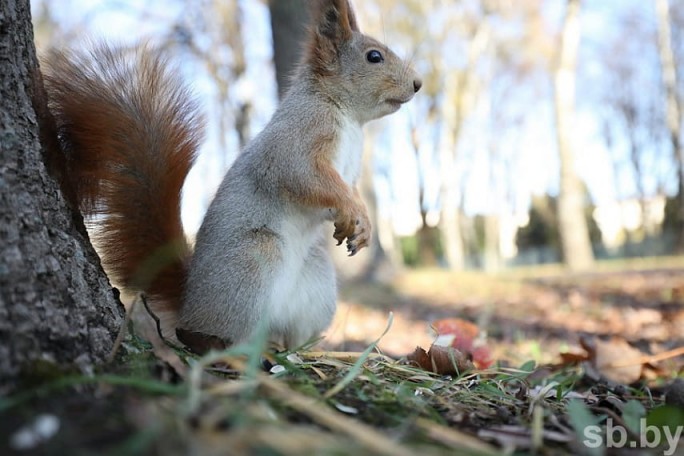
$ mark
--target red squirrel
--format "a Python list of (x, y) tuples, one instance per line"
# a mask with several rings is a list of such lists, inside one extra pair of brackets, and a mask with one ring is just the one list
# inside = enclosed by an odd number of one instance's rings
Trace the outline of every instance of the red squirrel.
[(383, 44), (361, 33), (348, 0), (318, 1), (303, 58), (293, 78), (291, 86), (266, 128), (241, 152), (225, 176), (208, 209), (192, 250), (185, 237), (180, 216), (180, 190), (194, 159), (201, 138), (202, 122), (197, 102), (163, 53), (143, 46), (133, 51), (99, 45), (88, 51), (51, 50), (42, 64), (49, 108), (57, 121), (59, 146), (66, 162), (69, 184), (83, 214), (92, 217), (106, 271), (126, 289), (147, 294), (152, 310), (166, 314), (165, 336), (174, 336), (197, 352), (247, 341), (262, 326), (273, 344), (294, 349), (320, 334), (331, 322), (337, 304), (335, 272), (325, 243), (330, 220), (334, 223), (333, 237), (339, 245), (344, 241), (351, 257), (368, 244), (372, 232), (367, 210), (354, 186), (360, 171), (363, 123), (395, 112), (419, 90), (422, 83), (412, 68)]

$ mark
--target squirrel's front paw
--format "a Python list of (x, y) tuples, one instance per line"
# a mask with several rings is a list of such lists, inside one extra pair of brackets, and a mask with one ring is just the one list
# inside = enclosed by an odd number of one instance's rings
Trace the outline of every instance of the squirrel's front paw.
[(346, 214), (339, 212), (335, 219), (335, 230), (333, 237), (338, 241), (337, 245), (339, 245), (346, 239), (347, 249), (349, 256), (353, 256), (362, 248), (368, 246), (371, 235), (371, 224), (365, 208), (362, 207), (350, 213)]

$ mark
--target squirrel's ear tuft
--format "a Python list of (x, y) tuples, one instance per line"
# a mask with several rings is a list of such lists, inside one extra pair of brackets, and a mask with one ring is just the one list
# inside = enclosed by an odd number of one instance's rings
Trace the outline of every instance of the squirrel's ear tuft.
[(349, 0), (318, 0), (312, 14), (312, 22), (307, 55), (307, 62), (316, 74), (323, 76), (334, 74), (338, 56), (339, 46), (352, 38), (353, 32), (358, 31), (358, 25)]
[(351, 30), (355, 32), (360, 32), (356, 18), (355, 13), (349, 0), (347, 0), (343, 3), (346, 3), (346, 13), (347, 21)]
[(351, 39), (353, 31), (358, 31), (358, 26), (349, 0), (323, 0), (318, 3), (318, 10), (314, 16), (314, 26), (317, 32), (322, 36), (336, 43), (342, 42)]

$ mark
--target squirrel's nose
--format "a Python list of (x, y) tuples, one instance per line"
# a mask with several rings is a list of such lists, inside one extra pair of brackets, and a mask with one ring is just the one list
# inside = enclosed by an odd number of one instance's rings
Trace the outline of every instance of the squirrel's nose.
[(419, 79), (414, 79), (413, 83), (414, 93), (417, 93), (420, 89), (422, 86), (422, 81)]

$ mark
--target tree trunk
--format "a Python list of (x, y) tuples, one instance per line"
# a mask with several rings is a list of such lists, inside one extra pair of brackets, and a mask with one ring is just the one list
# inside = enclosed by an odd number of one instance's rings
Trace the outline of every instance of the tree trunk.
[(459, 104), (456, 84), (447, 84), (447, 101), (443, 103), (442, 116), (444, 123), (444, 127), (440, 137), (439, 152), (440, 174), (440, 218), (439, 227), (443, 244), (445, 261), (451, 270), (460, 271), (465, 268), (465, 255), (460, 224), (459, 183), (456, 177), (456, 155), (457, 141), (460, 130), (462, 116), (457, 116), (456, 104)]
[(560, 188), (558, 202), (558, 217), (563, 257), (565, 264), (572, 270), (585, 270), (593, 265), (594, 259), (584, 212), (584, 191), (575, 168), (575, 152), (574, 147), (575, 85), (578, 49), (580, 38), (580, 0), (568, 0), (567, 9), (562, 32), (559, 55), (554, 77), (556, 128), (560, 160)]
[(676, 250), (680, 253), (684, 252), (684, 146), (682, 142), (682, 108), (677, 89), (679, 82), (679, 78), (672, 45), (672, 34), (670, 28), (671, 20), (668, 0), (656, 0), (656, 9), (658, 25), (658, 45), (661, 64), (662, 79), (666, 97), (666, 121), (675, 162), (677, 167), (678, 185), (677, 195), (678, 205), (678, 212), (675, 226), (677, 231), (676, 236)]
[(490, 46), (491, 32), (489, 25), (489, 14), (486, 10), (484, 16), (475, 28), (469, 43), (467, 53), (467, 64), (460, 74), (453, 76), (448, 76), (445, 85), (446, 100), (442, 105), (441, 114), (444, 125), (440, 137), (439, 151), (440, 163), (440, 199), (441, 203), (440, 218), (440, 229), (446, 263), (451, 270), (462, 271), (465, 267), (465, 252), (460, 223), (459, 183), (456, 179), (456, 167), (457, 149), (465, 119), (473, 109), (479, 94), (475, 84), (477, 76), (477, 64)]
[(437, 250), (439, 234), (437, 228), (429, 226), (427, 222), (427, 212), (424, 207), (425, 183), (425, 173), (421, 165), (419, 133), (417, 128), (414, 124), (411, 128), (411, 144), (416, 158), (419, 187), (418, 199), (420, 211), (421, 225), (416, 233), (416, 237), (418, 253), (418, 262), (420, 266), (436, 266), (438, 263), (438, 257)]
[[(23, 374), (31, 375), (45, 362), (65, 367), (75, 366), (85, 371), (108, 359), (122, 321), (123, 308), (116, 298), (84, 230), (82, 220), (69, 209), (53, 177), (57, 172), (57, 167), (50, 167), (50, 174), (43, 161), (40, 138), (50, 138), (50, 122), (35, 53), (28, 0), (18, 0), (11, 2), (0, 2), (0, 83), (0, 254), (2, 260), (0, 267), (0, 396), (14, 386), (18, 377)], [(46, 162), (57, 165), (59, 160), (50, 160), (46, 153)]]
[(300, 61), (302, 44), (306, 36), (306, 26), (309, 20), (309, 13), (308, 0), (268, 0), (271, 18), (274, 52), (274, 58), (279, 98), (283, 97), (289, 86), (289, 79), (292, 75), (296, 64)]
[(483, 266), (485, 271), (489, 273), (494, 273), (499, 271), (501, 266), (500, 229), (500, 223), (498, 215), (489, 214), (484, 216), (484, 257)]
[(363, 168), (361, 173), (360, 184), (360, 192), (363, 199), (366, 204), (373, 229), (371, 240), (366, 255), (369, 258), (363, 268), (360, 277), (365, 280), (370, 281), (386, 281), (392, 278), (401, 265), (392, 261), (393, 257), (388, 254), (382, 244), (380, 238), (381, 234), (380, 221), (377, 204), (377, 200), (374, 187), (373, 159), (372, 146), (374, 142), (374, 135), (367, 135), (364, 142), (364, 151), (362, 164)]

